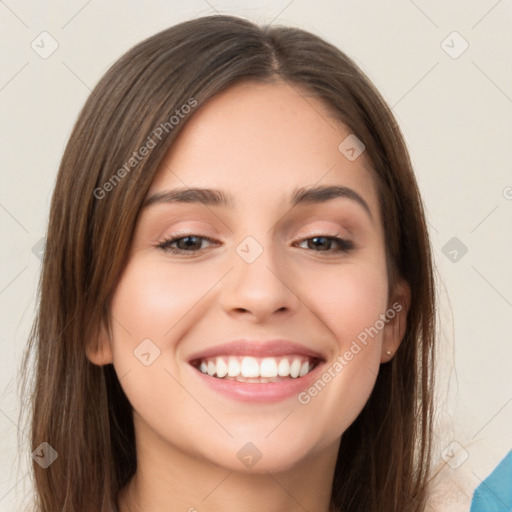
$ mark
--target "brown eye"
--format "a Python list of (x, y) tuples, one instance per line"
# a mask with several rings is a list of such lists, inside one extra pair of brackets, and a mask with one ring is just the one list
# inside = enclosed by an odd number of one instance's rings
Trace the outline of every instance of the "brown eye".
[(198, 253), (202, 248), (202, 244), (205, 240), (214, 244), (214, 242), (211, 238), (189, 234), (185, 236), (177, 237), (166, 239), (156, 246), (166, 252), (174, 254)]
[[(307, 242), (307, 248), (317, 252), (338, 253), (343, 252), (347, 252), (353, 249), (354, 247), (352, 242), (348, 240), (337, 237), (319, 235), (321, 236), (316, 236), (303, 240), (301, 243)], [(333, 248), (333, 245), (338, 248)]]

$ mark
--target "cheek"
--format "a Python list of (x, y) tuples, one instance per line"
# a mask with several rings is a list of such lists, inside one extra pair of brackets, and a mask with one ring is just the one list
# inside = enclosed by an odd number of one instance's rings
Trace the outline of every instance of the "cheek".
[(174, 269), (162, 262), (148, 261), (141, 258), (133, 258), (125, 268), (111, 301), (113, 363), (124, 391), (134, 409), (144, 418), (154, 418), (155, 404), (164, 404), (172, 397), (173, 408), (185, 408), (190, 398), (177, 383), (173, 376), (177, 376), (174, 368), (169, 366), (169, 355), (174, 352), (177, 341), (186, 325), (186, 321), (182, 321), (213, 283), (205, 283), (197, 273)]
[(375, 324), (381, 314), (385, 312), (387, 305), (388, 286), (386, 272), (384, 265), (372, 266), (354, 265), (341, 266), (338, 271), (314, 276), (314, 281), (304, 280), (305, 293), (308, 297), (316, 315), (328, 330), (332, 332), (338, 342), (338, 350), (345, 350), (346, 345), (363, 331)]
[[(304, 407), (308, 414), (318, 419), (318, 434), (328, 443), (345, 431), (358, 415), (365, 404), (374, 386), (380, 363), (382, 329), (374, 329), (381, 315), (386, 312), (387, 306), (388, 284), (384, 259), (376, 259), (371, 263), (346, 265), (329, 274), (315, 276), (315, 285), (308, 285), (310, 302), (315, 307), (314, 314), (323, 323), (321, 332), (336, 340), (336, 353), (332, 354), (317, 381), (299, 397), (299, 401)], [(320, 432), (328, 424), (328, 432)]]
[[(177, 339), (176, 334), (179, 330), (179, 323), (191, 310), (219, 278), (211, 274), (207, 275), (166, 265), (159, 262), (150, 262), (146, 264), (142, 261), (135, 260), (127, 266), (120, 280), (112, 300), (111, 307), (117, 334), (114, 338), (114, 342), (120, 342), (119, 350), (125, 350), (127, 334), (135, 345), (146, 338), (150, 338), (163, 350), (169, 348), (173, 339)], [(168, 336), (172, 330), (173, 334)]]

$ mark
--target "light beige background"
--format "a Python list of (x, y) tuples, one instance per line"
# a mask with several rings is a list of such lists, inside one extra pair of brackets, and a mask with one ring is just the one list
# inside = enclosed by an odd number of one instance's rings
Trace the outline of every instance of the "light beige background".
[[(450, 1), (291, 0), (239, 2), (224, 0), (165, 1), (7, 0), (0, 3), (0, 109), (1, 151), (0, 224), (2, 231), (0, 279), (0, 511), (17, 512), (30, 492), (29, 464), (31, 448), (27, 443), (19, 454), (16, 435), (25, 443), (28, 432), (18, 425), (17, 369), (33, 317), (40, 260), (32, 250), (45, 233), (49, 203), (58, 165), (73, 124), (91, 89), (114, 61), (137, 42), (180, 21), (217, 12), (245, 16), (257, 22), (294, 25), (316, 33), (341, 48), (361, 66), (389, 102), (405, 135), (427, 208), (439, 279), (441, 360), (438, 366), (440, 379), (436, 461), (444, 465), (443, 482), (459, 483), (462, 493), (456, 505), (443, 498), (444, 510), (469, 510), (470, 494), (512, 447), (512, 386), (510, 364), (512, 349), (512, 0)], [(42, 58), (31, 46), (50, 48), (50, 38), (39, 35), (46, 30), (59, 46), (49, 58)], [(446, 244), (455, 236), (459, 248)], [(445, 449), (455, 441), (453, 455)], [(462, 256), (460, 242), (468, 248)]]

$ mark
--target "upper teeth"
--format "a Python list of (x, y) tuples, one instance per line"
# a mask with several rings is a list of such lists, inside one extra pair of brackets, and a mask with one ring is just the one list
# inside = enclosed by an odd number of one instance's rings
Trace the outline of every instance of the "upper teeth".
[(304, 376), (312, 369), (313, 365), (308, 358), (300, 357), (268, 357), (260, 359), (248, 356), (240, 358), (238, 357), (231, 356), (202, 359), (198, 369), (203, 373), (220, 378), (231, 377), (257, 378), (290, 377), (295, 378)]

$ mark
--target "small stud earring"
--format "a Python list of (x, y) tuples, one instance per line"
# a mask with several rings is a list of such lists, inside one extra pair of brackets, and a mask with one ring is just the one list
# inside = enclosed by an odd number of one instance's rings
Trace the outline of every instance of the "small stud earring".
[(389, 356), (393, 355), (392, 354), (392, 352), (388, 349), (387, 351), (386, 349), (386, 354)]

